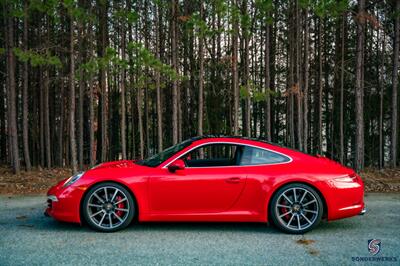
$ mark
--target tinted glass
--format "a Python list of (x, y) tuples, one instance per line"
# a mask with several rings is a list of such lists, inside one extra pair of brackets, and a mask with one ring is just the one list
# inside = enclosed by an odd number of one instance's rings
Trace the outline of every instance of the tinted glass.
[(191, 140), (187, 140), (185, 141), (170, 147), (161, 152), (150, 157), (146, 159), (136, 162), (136, 164), (148, 166), (153, 167), (155, 167), (159, 165), (165, 161), (173, 155), (187, 147), (194, 141)]
[(251, 165), (268, 164), (281, 163), (290, 161), (291, 160), (287, 157), (282, 155), (274, 152), (258, 148), (253, 147), (245, 146), (243, 150), (243, 153), (241, 157), (240, 164), (241, 165)]
[(239, 152), (242, 148), (242, 146), (231, 144), (211, 144), (209, 145), (202, 146), (194, 150), (183, 156), (181, 159), (183, 159), (188, 167), (206, 167), (227, 166), (238, 165), (238, 160)]

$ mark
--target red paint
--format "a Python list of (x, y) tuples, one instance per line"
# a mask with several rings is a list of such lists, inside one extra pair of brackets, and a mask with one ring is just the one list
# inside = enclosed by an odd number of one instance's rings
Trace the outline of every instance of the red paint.
[[(67, 187), (63, 187), (65, 180), (50, 189), (48, 195), (56, 195), (59, 202), (53, 202), (52, 207), (45, 210), (48, 214), (58, 220), (81, 223), (80, 210), (80, 205), (86, 190), (98, 182), (111, 181), (119, 183), (127, 187), (133, 194), (138, 205), (139, 221), (209, 221), (268, 222), (268, 203), (271, 197), (276, 190), (287, 183), (298, 182), (309, 184), (319, 191), (326, 203), (327, 209), (327, 219), (332, 220), (358, 215), (364, 207), (364, 186), (360, 177), (356, 175), (354, 171), (324, 157), (314, 157), (293, 150), (254, 140), (228, 138), (205, 138), (197, 140), (181, 151), (173, 155), (159, 166), (155, 167), (149, 167), (136, 164), (132, 161), (120, 161), (105, 163), (95, 169), (89, 170), (78, 181)], [(186, 167), (181, 160), (174, 161), (188, 151), (199, 145), (219, 142), (230, 143), (255, 146), (283, 154), (291, 158), (290, 162), (278, 164), (264, 165), (197, 168)], [(175, 165), (179, 168), (172, 173), (167, 166)], [(335, 179), (349, 176), (354, 178), (339, 180)]]

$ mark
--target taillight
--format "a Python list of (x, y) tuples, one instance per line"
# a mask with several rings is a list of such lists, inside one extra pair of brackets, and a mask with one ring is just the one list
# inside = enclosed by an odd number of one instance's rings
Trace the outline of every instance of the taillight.
[(335, 180), (333, 181), (340, 182), (346, 182), (344, 183), (357, 182), (358, 180), (358, 178), (356, 174), (355, 173), (345, 176), (333, 179)]

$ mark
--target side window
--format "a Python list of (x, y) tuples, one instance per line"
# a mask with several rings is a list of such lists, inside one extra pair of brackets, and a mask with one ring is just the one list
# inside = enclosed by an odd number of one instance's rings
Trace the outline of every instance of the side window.
[(282, 155), (274, 152), (258, 148), (246, 146), (243, 149), (243, 153), (241, 157), (240, 164), (241, 165), (253, 165), (268, 164), (281, 163), (290, 161), (291, 160), (287, 157)]
[(240, 154), (242, 147), (237, 145), (231, 144), (211, 144), (209, 145), (202, 146), (196, 149), (181, 157), (184, 160), (187, 167), (210, 167), (227, 166), (238, 165)]

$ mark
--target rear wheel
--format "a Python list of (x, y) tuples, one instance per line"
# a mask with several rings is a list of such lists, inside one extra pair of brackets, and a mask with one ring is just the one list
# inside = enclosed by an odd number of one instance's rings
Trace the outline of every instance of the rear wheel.
[(293, 183), (285, 186), (278, 190), (272, 198), (270, 208), (270, 215), (275, 226), (276, 226), (281, 230), (288, 233), (301, 234), (309, 231), (316, 227), (321, 222), (323, 211), (323, 203), (318, 193), (312, 187), (299, 183)]
[(91, 188), (86, 195), (82, 207), (82, 213), (86, 221), (90, 227), (96, 230), (106, 232), (113, 232), (124, 228), (129, 225), (134, 217), (135, 209), (134, 202), (129, 192), (122, 186), (115, 183), (108, 182), (96, 185)]

